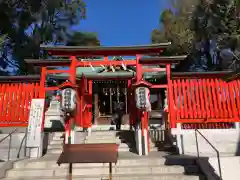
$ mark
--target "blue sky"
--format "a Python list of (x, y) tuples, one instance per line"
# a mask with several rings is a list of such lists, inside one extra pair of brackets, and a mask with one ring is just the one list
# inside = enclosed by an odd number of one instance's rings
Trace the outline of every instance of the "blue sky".
[(74, 27), (74, 30), (90, 32), (95, 32), (97, 33), (102, 45), (107, 46), (135, 45), (148, 44), (150, 43), (150, 34), (153, 29), (159, 27), (159, 17), (162, 10), (169, 7), (169, 0), (86, 0), (87, 10), (87, 20), (81, 21), (79, 25)]

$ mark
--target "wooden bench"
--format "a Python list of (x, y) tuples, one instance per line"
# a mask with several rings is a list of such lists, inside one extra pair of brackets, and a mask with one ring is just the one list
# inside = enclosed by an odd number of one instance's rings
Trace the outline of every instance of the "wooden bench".
[(72, 180), (72, 164), (75, 163), (109, 163), (109, 180), (112, 180), (112, 163), (117, 163), (118, 155), (118, 145), (113, 143), (106, 143), (104, 144), (65, 144), (63, 148), (63, 152), (61, 153), (57, 162), (58, 165), (63, 164), (69, 164), (69, 180)]

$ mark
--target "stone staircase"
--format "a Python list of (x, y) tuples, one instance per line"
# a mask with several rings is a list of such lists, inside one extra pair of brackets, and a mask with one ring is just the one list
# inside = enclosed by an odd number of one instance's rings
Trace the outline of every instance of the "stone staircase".
[[(119, 148), (118, 151), (121, 152), (136, 152), (135, 145), (135, 141), (133, 137), (133, 132), (132, 132), (124, 130), (122, 131), (96, 131), (92, 132), (90, 136), (87, 136), (87, 132), (76, 132), (75, 137), (75, 143), (84, 143), (88, 144), (95, 143), (114, 143), (119, 144)], [(54, 154), (58, 153), (57, 154), (62, 152), (62, 147), (63, 139), (61, 138), (62, 134), (63, 133), (55, 133), (53, 137), (53, 139), (48, 147), (48, 153)], [(158, 149), (152, 141), (150, 141), (151, 151), (158, 151)]]
[[(178, 166), (165, 166), (165, 160), (163, 157), (159, 157), (155, 154), (147, 157), (135, 157), (134, 155), (124, 152), (123, 152), (118, 155), (120, 156), (117, 164), (113, 166), (113, 179), (125, 180), (132, 179), (141, 180), (145, 179), (150, 180), (198, 180), (201, 178), (197, 175), (184, 175), (186, 167)], [(68, 165), (63, 165), (59, 166), (56, 164), (57, 156), (47, 156), (34, 160), (26, 160), (20, 161), (15, 163), (13, 169), (8, 171), (6, 174), (5, 180), (56, 180), (54, 179), (63, 180), (67, 180)], [(96, 164), (73, 164), (73, 180), (93, 180), (108, 179), (108, 164)], [(193, 165), (187, 165), (193, 174), (193, 172), (198, 173), (198, 168)]]
[[(127, 179), (141, 180), (200, 180), (199, 169), (193, 161), (184, 166), (181, 164), (173, 165), (175, 164), (166, 165), (166, 157), (169, 153), (157, 151), (156, 147), (152, 144), (153, 151), (147, 156), (139, 156), (133, 152), (134, 152), (133, 136), (130, 131), (95, 131), (89, 136), (84, 132), (76, 132), (75, 137), (75, 143), (119, 143), (119, 154), (118, 163), (113, 165), (113, 180), (129, 180)], [(19, 161), (14, 163), (13, 169), (6, 172), (5, 180), (67, 180), (68, 169), (68, 165), (64, 164), (57, 166), (56, 162), (62, 150), (62, 144), (63, 140), (61, 139), (62, 133), (55, 133), (48, 148), (46, 155), (37, 159), (28, 159)], [(108, 164), (97, 164), (94, 163), (90, 164), (73, 164), (73, 180), (93, 180), (108, 179)]]

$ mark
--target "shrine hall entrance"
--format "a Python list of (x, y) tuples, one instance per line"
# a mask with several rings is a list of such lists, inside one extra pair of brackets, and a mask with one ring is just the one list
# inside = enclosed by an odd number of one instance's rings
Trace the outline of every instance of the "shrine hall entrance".
[[(125, 114), (126, 115), (128, 114), (127, 105), (127, 81), (125, 80), (109, 80), (107, 81), (93, 81), (93, 117), (93, 123), (96, 124), (107, 124), (111, 123), (111, 120), (114, 114), (115, 110), (117, 106), (121, 106), (121, 108)], [(124, 124), (129, 122), (123, 122)]]

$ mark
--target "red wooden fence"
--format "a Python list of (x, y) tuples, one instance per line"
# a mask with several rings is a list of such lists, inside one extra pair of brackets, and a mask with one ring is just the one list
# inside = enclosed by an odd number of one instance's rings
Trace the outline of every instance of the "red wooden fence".
[(11, 83), (9, 84), (0, 84), (0, 127), (23, 126), (27, 126), (28, 124), (28, 119), (31, 102), (32, 98), (39, 98), (40, 96), (40, 87), (39, 83)]
[(236, 122), (240, 121), (240, 80), (238, 80), (228, 83), (216, 78), (210, 79), (183, 79), (171, 80), (170, 86), (173, 90), (172, 95), (169, 95), (170, 101), (170, 109), (171, 125), (174, 126), (178, 123), (208, 123), (231, 122)]

